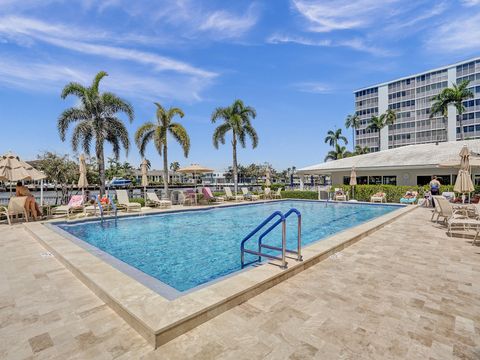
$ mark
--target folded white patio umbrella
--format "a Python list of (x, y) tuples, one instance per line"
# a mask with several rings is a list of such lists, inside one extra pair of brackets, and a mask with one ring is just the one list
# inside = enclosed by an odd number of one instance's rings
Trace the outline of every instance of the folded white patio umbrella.
[(357, 177), (356, 172), (354, 167), (352, 167), (350, 177), (350, 186), (352, 186), (352, 199), (354, 199), (354, 186), (357, 185)]
[(467, 147), (468, 146), (464, 146), (459, 154), (461, 158), (460, 163), (460, 168), (454, 187), (454, 191), (462, 194), (462, 200), (465, 201), (465, 194), (474, 191), (474, 186), (471, 178), (470, 171), (470, 166), (469, 161), (470, 153)]
[(88, 188), (87, 171), (85, 157), (82, 153), (79, 158), (79, 174), (78, 187), (82, 189), (82, 195), (84, 195), (85, 189), (87, 186)]
[(144, 198), (146, 203), (146, 188), (148, 185), (148, 163), (146, 159), (144, 159), (141, 164), (140, 169), (141, 167), (141, 176), (142, 174), (141, 184), (144, 188)]

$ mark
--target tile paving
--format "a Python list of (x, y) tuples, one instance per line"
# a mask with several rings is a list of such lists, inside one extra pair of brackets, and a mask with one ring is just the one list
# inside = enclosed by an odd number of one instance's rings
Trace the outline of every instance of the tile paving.
[(60, 263), (52, 257), (18, 225), (11, 227), (0, 225), (0, 359), (305, 359), (480, 359), (480, 246), (472, 246), (469, 239), (447, 237), (443, 228), (428, 221), (430, 213), (424, 209), (417, 209), (337, 254), (192, 330), (155, 350)]

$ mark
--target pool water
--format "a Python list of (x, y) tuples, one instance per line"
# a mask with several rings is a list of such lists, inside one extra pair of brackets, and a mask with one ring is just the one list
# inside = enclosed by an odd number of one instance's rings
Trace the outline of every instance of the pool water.
[[(274, 211), (278, 210), (285, 212), (294, 207), (302, 213), (302, 247), (341, 231), (398, 209), (398, 206), (361, 204), (329, 203), (327, 207), (324, 202), (293, 200), (252, 204), (243, 206), (219, 207), (203, 210), (121, 218), (117, 220), (95, 221), (70, 224), (58, 224), (60, 228), (122, 261), (174, 288), (179, 291), (185, 291), (241, 269), (240, 256), (240, 243), (245, 236)], [(292, 214), (287, 221), (287, 247), (296, 250), (297, 234), (297, 218)], [(281, 225), (265, 237), (264, 243), (277, 246), (281, 245)], [(255, 249), (257, 236), (247, 241), (246, 248)], [(247, 254), (246, 261), (253, 260), (255, 256)]]

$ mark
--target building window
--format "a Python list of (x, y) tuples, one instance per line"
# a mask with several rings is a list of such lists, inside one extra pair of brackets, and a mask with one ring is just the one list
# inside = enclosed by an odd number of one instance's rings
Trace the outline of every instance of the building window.
[(395, 176), (383, 176), (383, 184), (388, 185), (397, 185), (397, 177)]
[(369, 176), (369, 184), (374, 185), (381, 185), (382, 183), (382, 176)]

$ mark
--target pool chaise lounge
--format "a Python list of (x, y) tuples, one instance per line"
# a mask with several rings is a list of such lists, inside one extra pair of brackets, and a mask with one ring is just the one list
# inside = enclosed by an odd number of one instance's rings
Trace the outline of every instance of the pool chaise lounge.
[(148, 192), (146, 193), (147, 197), (147, 203), (152, 204), (161, 208), (168, 208), (172, 206), (172, 202), (169, 200), (163, 199), (159, 199), (156, 193), (152, 192)]
[(22, 215), (28, 223), (28, 213), (25, 207), (25, 205), (27, 198), (26, 196), (19, 197), (15, 196), (10, 198), (9, 202), (7, 207), (0, 206), (0, 214), (6, 216), (9, 225), (12, 225), (12, 217)]
[(141, 203), (131, 202), (129, 200), (128, 194), (126, 190), (116, 190), (117, 199), (119, 208), (124, 208), (128, 213), (130, 210), (134, 210), (141, 211)]
[(234, 195), (229, 187), (224, 187), (224, 189), (226, 196), (225, 195), (226, 200), (233, 200), (238, 201), (243, 200), (243, 196), (241, 195)]
[(243, 194), (243, 198), (246, 200), (254, 201), (255, 200), (259, 200), (260, 197), (257, 195), (253, 194), (250, 192), (249, 192), (248, 188), (244, 187), (242, 187), (241, 190)]

